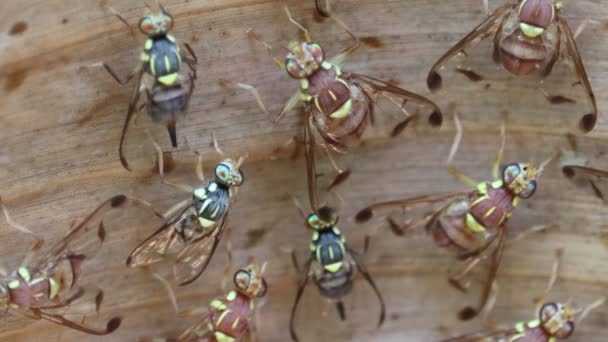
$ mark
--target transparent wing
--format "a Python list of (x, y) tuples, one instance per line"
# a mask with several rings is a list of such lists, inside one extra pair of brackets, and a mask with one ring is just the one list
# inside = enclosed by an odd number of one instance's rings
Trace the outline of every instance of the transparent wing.
[(202, 341), (206, 341), (204, 340), (205, 334), (210, 332), (208, 326), (210, 322), (211, 314), (206, 314), (198, 320), (198, 322), (194, 324), (185, 331), (178, 337), (177, 342), (182, 342), (199, 341), (203, 335)]
[[(103, 220), (103, 216), (112, 210), (123, 207), (127, 201), (127, 197), (123, 195), (117, 195), (104, 202), (80, 222), (72, 226), (65, 236), (58, 242), (51, 247), (47, 253), (38, 260), (38, 262), (29, 268), (34, 272), (43, 272), (47, 274), (52, 273), (52, 269), (56, 267), (60, 262), (67, 260), (74, 263), (78, 263), (85, 259), (94, 256), (105, 240), (106, 236), (106, 229)], [(78, 278), (76, 273), (75, 278)]]
[(133, 250), (127, 259), (126, 264), (130, 267), (139, 267), (153, 264), (161, 261), (165, 258), (167, 253), (175, 243), (179, 241), (179, 235), (176, 230), (176, 226), (184, 220), (188, 218), (188, 212), (194, 207), (190, 205), (178, 212), (166, 222), (155, 232), (137, 247)]
[[(368, 98), (372, 98), (369, 93), (379, 94), (395, 102), (394, 96), (401, 101), (396, 103), (403, 111), (405, 103), (413, 103), (420, 107), (427, 108), (430, 112), (428, 122), (434, 126), (440, 126), (443, 120), (443, 116), (439, 107), (432, 101), (425, 97), (401, 88), (381, 80), (365, 75), (354, 73), (349, 73), (348, 78), (357, 84), (363, 87), (364, 92)], [(409, 114), (405, 121), (396, 126), (392, 134), (393, 136), (398, 135), (417, 114), (420, 108), (415, 108), (416, 112)]]
[(203, 237), (186, 245), (186, 247), (180, 251), (176, 258), (174, 265), (174, 277), (179, 286), (184, 286), (196, 280), (204, 271), (208, 265), (220, 241), (226, 226), (228, 213), (226, 212), (219, 225), (209, 233)]

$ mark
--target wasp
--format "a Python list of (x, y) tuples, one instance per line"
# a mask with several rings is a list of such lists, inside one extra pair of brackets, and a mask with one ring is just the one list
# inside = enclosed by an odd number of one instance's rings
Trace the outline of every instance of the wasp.
[[(492, 57), (495, 62), (500, 64), (508, 71), (517, 76), (536, 74), (543, 79), (547, 78), (552, 72), (557, 63), (566, 56), (573, 62), (578, 80), (575, 84), (580, 84), (590, 105), (590, 112), (582, 116), (579, 123), (579, 127), (584, 133), (592, 130), (596, 124), (598, 113), (596, 100), (575, 41), (576, 36), (582, 30), (583, 26), (574, 35), (563, 13), (563, 2), (559, 0), (516, 0), (503, 5), (490, 14), (486, 19), (443, 55), (432, 67), (427, 77), (428, 88), (433, 91), (441, 88), (442, 84), (441, 70), (448, 62), (461, 53), (466, 55), (465, 50), (481, 40), (491, 38)], [(552, 103), (558, 104), (576, 102), (562, 95), (549, 95), (545, 93), (545, 97)], [(483, 77), (468, 69), (457, 68), (457, 71), (474, 81), (482, 81)], [(486, 9), (488, 0), (484, 0)]]
[(207, 313), (202, 316), (199, 321), (184, 332), (178, 337), (177, 342), (207, 342), (240, 341), (247, 336), (252, 336), (256, 330), (252, 321), (255, 311), (256, 300), (266, 296), (268, 289), (267, 282), (263, 276), (264, 270), (254, 263), (234, 273), (234, 279), (235, 289), (230, 291), (223, 297), (216, 298), (210, 302)]
[[(310, 130), (313, 125), (326, 144), (324, 147), (331, 159), (328, 147), (338, 152), (344, 152), (360, 143), (362, 135), (369, 124), (374, 122), (375, 99), (380, 96), (387, 98), (392, 102), (405, 114), (406, 118), (395, 126), (391, 134), (396, 137), (419, 113), (409, 113), (404, 107), (404, 103), (412, 103), (422, 107), (430, 108), (432, 112), (429, 117), (429, 122), (437, 127), (442, 121), (441, 111), (435, 103), (425, 97), (400, 88), (392, 84), (361, 74), (343, 71), (339, 66), (345, 59), (359, 48), (360, 42), (351, 30), (336, 16), (328, 14), (351, 38), (355, 43), (330, 60), (320, 45), (314, 42), (309, 31), (292, 17), (289, 9), (285, 7), (289, 21), (299, 28), (305, 34), (305, 41), (293, 40), (287, 46), (288, 53), (284, 62), (273, 57), (277, 65), (286, 71), (289, 76), (299, 81), (300, 89), (289, 99), (284, 107), (272, 121), (276, 124), (300, 102), (304, 102), (305, 114), (305, 129)], [(270, 116), (256, 88), (250, 85), (238, 84), (243, 88), (251, 92), (255, 97), (261, 109)], [(330, 187), (337, 186), (336, 181), (343, 182), (350, 172), (334, 166), (339, 174)], [(252, 31), (248, 31), (252, 37), (265, 45), (270, 55), (272, 47), (258, 38)]]
[[(295, 300), (292, 308), (290, 320), (290, 333), (293, 340), (299, 341), (295, 330), (295, 320), (297, 309), (303, 294), (311, 278), (322, 296), (335, 303), (341, 320), (346, 320), (346, 315), (343, 300), (351, 291), (353, 287), (353, 283), (357, 270), (369, 284), (378, 298), (381, 307), (378, 323), (379, 328), (385, 320), (385, 304), (381, 293), (369, 272), (359, 258), (360, 254), (348, 246), (345, 238), (337, 226), (338, 218), (336, 211), (330, 207), (324, 206), (309, 215), (306, 219), (306, 226), (314, 232), (310, 246), (311, 255), (302, 268), (298, 262), (295, 252), (292, 250), (291, 255), (294, 266), (300, 272), (304, 274), (304, 278), (299, 284)], [(369, 235), (365, 241), (365, 254), (369, 247)]]
[[(190, 193), (192, 197), (178, 203), (164, 214), (165, 223), (130, 253), (126, 263), (128, 267), (140, 267), (155, 264), (165, 259), (173, 250), (177, 252), (173, 266), (174, 279), (181, 286), (189, 284), (195, 280), (203, 273), (210, 261), (221, 239), (226, 227), (228, 214), (234, 191), (243, 184), (244, 175), (240, 168), (244, 158), (239, 158), (238, 162), (230, 158), (226, 158), (215, 166), (214, 178), (206, 181), (203, 172), (203, 162), (202, 157), (199, 153), (196, 164), (196, 173), (201, 184), (195, 187), (179, 183), (163, 182), (180, 190)], [(162, 161), (162, 151), (159, 155), (159, 170), (163, 170)], [(214, 138), (214, 144), (218, 153), (223, 154)]]
[[(38, 240), (19, 267), (11, 273), (1, 270), (0, 279), (0, 315), (5, 315), (9, 312), (35, 320), (44, 320), (93, 335), (107, 335), (118, 329), (122, 321), (121, 317), (113, 317), (106, 324), (105, 328), (96, 328), (67, 318), (62, 314), (56, 313), (61, 309), (64, 313), (72, 304), (86, 296), (88, 291), (78, 286), (82, 273), (81, 265), (87, 261), (92, 254), (90, 250), (93, 245), (100, 247), (104, 240), (106, 235), (102, 217), (112, 210), (122, 207), (128, 199), (122, 195), (117, 195), (101, 204), (81, 222), (74, 225), (63, 238), (51, 247), (47, 253), (33, 260), (40, 251), (43, 245), (43, 240)], [(24, 227), (12, 221), (7, 210), (0, 201), (5, 217), (9, 225), (22, 231)], [(104, 296), (102, 289), (95, 296), (96, 311), (98, 312)]]
[[(135, 79), (134, 85), (121, 135), (119, 147), (119, 158), (124, 168), (130, 171), (128, 163), (124, 155), (123, 146), (131, 120), (145, 107), (152, 120), (166, 125), (173, 148), (177, 147), (176, 119), (185, 113), (194, 89), (194, 82), (196, 78), (196, 67), (198, 60), (189, 44), (184, 43), (186, 55), (180, 47), (174, 36), (170, 33), (174, 25), (174, 17), (157, 1), (159, 12), (147, 15), (140, 19), (138, 26), (141, 33), (147, 36), (144, 44), (144, 48), (140, 55), (141, 64), (131, 73), (125, 79), (121, 79), (107, 63), (101, 63), (107, 71), (119, 84), (124, 85)], [(128, 22), (118, 12), (111, 10), (115, 15), (131, 30)], [(180, 72), (184, 62), (190, 70), (187, 76)], [(144, 104), (139, 105), (141, 94), (145, 94)]]
[[(605, 302), (605, 298), (600, 299), (583, 309), (576, 309), (568, 303), (552, 302), (545, 302), (545, 298), (552, 288), (557, 278), (557, 272), (559, 265), (559, 260), (558, 258), (553, 268), (548, 288), (538, 304), (536, 317), (532, 320), (515, 324), (513, 328), (479, 332), (448, 339), (441, 342), (550, 342), (569, 338), (573, 335), (576, 325), (580, 323), (592, 310), (600, 306)], [(561, 250), (558, 250), (557, 255), (561, 257)]]
[[(489, 258), (490, 266), (485, 285), (481, 295), (479, 309), (467, 308), (461, 312), (462, 319), (471, 319), (487, 306), (504, 249), (508, 231), (507, 222), (522, 199), (528, 199), (534, 195), (537, 189), (537, 182), (544, 169), (552, 158), (542, 163), (538, 169), (526, 162), (510, 162), (500, 169), (506, 138), (506, 126), (504, 122), (501, 127), (502, 143), (493, 166), (493, 181), (477, 182), (451, 166), (452, 162), (462, 138), (462, 126), (453, 106), (452, 108), (457, 131), (448, 160), (448, 171), (459, 180), (472, 187), (473, 190), (446, 194), (428, 195), (373, 204), (358, 212), (355, 220), (360, 223), (371, 219), (375, 210), (382, 208), (397, 207), (409, 208), (421, 205), (441, 204), (440, 209), (433, 210), (419, 219), (401, 225), (389, 217), (388, 222), (395, 235), (404, 235), (407, 230), (421, 226), (431, 235), (438, 246), (446, 249), (456, 255), (458, 259), (464, 260), (462, 269), (448, 277), (450, 284), (463, 292), (467, 290), (468, 285), (462, 279), (483, 260)], [(531, 230), (542, 230), (556, 225), (539, 225), (531, 228)]]
[(602, 200), (604, 203), (608, 203), (608, 197), (606, 194), (607, 190), (606, 185), (608, 182), (608, 170), (603, 170), (589, 166), (589, 162), (585, 156), (578, 151), (578, 145), (575, 136), (570, 134), (568, 138), (570, 149), (565, 149), (561, 151), (561, 159), (560, 161), (563, 174), (569, 179), (575, 180), (580, 178), (591, 187), (595, 196)]

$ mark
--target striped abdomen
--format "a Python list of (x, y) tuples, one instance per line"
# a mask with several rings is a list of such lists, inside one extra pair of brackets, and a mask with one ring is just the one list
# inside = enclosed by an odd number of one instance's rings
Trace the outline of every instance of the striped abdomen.
[(500, 55), (503, 66), (510, 72), (516, 75), (527, 75), (541, 68), (549, 55), (543, 40), (543, 36), (531, 37), (526, 36), (519, 28), (503, 40), (500, 45)]
[(166, 86), (156, 83), (149, 95), (147, 104), (148, 108), (148, 112), (153, 121), (158, 122), (167, 122), (175, 120), (175, 115), (184, 113), (187, 108), (189, 98), (185, 83), (179, 82), (171, 86)]

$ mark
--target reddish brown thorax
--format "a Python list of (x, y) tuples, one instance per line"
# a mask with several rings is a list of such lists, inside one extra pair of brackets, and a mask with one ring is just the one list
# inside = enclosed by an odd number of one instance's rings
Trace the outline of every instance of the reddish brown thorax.
[(328, 115), (332, 114), (348, 101), (350, 98), (350, 92), (347, 86), (337, 78), (335, 66), (328, 70), (321, 68), (309, 77), (309, 87), (304, 91), (309, 95), (313, 96), (317, 95), (317, 100), (319, 108), (323, 114)]
[(547, 28), (552, 23), (555, 16), (555, 0), (525, 0), (522, 4), (519, 11), (519, 20), (524, 23), (542, 28)]
[[(504, 187), (501, 187), (496, 189), (491, 186), (491, 184), (488, 184), (488, 189), (487, 198), (484, 199), (475, 204), (471, 208), (471, 213), (480, 224), (489, 229), (498, 227), (510, 214), (514, 208), (513, 203), (514, 195), (509, 190)], [(473, 204), (477, 199), (481, 197), (476, 191), (471, 200)]]
[(19, 306), (21, 308), (28, 308), (42, 305), (51, 302), (50, 295), (51, 297), (51, 287), (49, 278), (41, 278), (38, 280), (34, 279), (29, 281), (18, 275), (13, 281), (9, 282), (8, 289), (8, 293), (11, 304)]

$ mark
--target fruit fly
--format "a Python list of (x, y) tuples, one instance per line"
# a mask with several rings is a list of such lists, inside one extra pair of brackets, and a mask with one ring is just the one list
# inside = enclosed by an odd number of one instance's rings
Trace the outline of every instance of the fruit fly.
[[(558, 61), (568, 55), (574, 64), (578, 80), (577, 84), (581, 84), (592, 111), (580, 119), (579, 127), (584, 133), (592, 130), (596, 124), (598, 112), (596, 100), (575, 41), (576, 34), (573, 34), (563, 14), (563, 4), (561, 0), (518, 0), (504, 5), (493, 12), (471, 32), (444, 54), (432, 67), (427, 78), (427, 84), (430, 90), (438, 90), (442, 85), (442, 78), (439, 71), (453, 58), (462, 53), (477, 41), (492, 37), (493, 59), (511, 73), (518, 76), (536, 73), (540, 74), (541, 78), (548, 78)], [(547, 99), (553, 103), (571, 102), (565, 96), (551, 96), (546, 94)], [(470, 70), (456, 69), (473, 80), (482, 80), (481, 76)], [(566, 50), (562, 53), (562, 45)]]
[[(546, 291), (545, 296), (539, 301), (537, 309), (537, 315), (533, 320), (526, 322), (519, 322), (512, 328), (478, 332), (444, 340), (441, 342), (553, 342), (557, 339), (561, 340), (566, 339), (572, 336), (575, 329), (575, 325), (579, 324), (592, 310), (600, 306), (605, 302), (605, 298), (600, 299), (583, 309), (575, 309), (569, 303), (547, 302), (544, 299), (553, 286), (557, 277), (556, 273), (558, 268), (556, 263), (554, 266), (549, 286)], [(560, 250), (557, 255), (561, 255)]]
[(183, 333), (176, 341), (180, 342), (206, 342), (241, 341), (247, 336), (252, 336), (256, 330), (253, 321), (256, 300), (265, 296), (268, 289), (267, 283), (263, 276), (263, 268), (253, 264), (234, 273), (234, 281), (235, 289), (229, 292), (225, 296), (212, 300), (208, 308), (208, 312), (198, 322)]
[[(287, 102), (283, 109), (273, 120), (276, 124), (301, 101), (305, 108), (305, 129), (310, 130), (312, 125), (327, 144), (323, 146), (330, 156), (328, 146), (339, 152), (344, 152), (359, 143), (367, 125), (374, 122), (375, 99), (379, 96), (385, 97), (395, 104), (407, 117), (394, 127), (392, 135), (396, 137), (419, 113), (409, 113), (404, 107), (404, 103), (413, 103), (419, 106), (430, 108), (432, 112), (429, 118), (430, 123), (437, 126), (443, 121), (440, 109), (431, 100), (388, 83), (365, 75), (343, 71), (339, 65), (360, 46), (359, 40), (349, 28), (339, 19), (333, 15), (328, 14), (353, 40), (354, 44), (333, 58), (327, 59), (324, 51), (321, 46), (313, 41), (309, 31), (292, 17), (287, 7), (284, 8), (290, 21), (305, 33), (305, 41), (292, 40), (287, 47), (288, 52), (285, 62), (273, 58), (278, 66), (286, 71), (289, 76), (299, 81), (301, 87)], [(252, 92), (263, 111), (269, 115), (258, 92), (253, 86), (240, 84), (242, 88)], [(349, 173), (336, 167), (339, 174), (332, 186), (336, 185), (336, 180), (344, 181)], [(270, 53), (272, 48), (269, 44), (262, 42)], [(259, 39), (250, 31), (255, 40)]]
[[(0, 315), (4, 315), (10, 312), (35, 320), (44, 320), (93, 335), (108, 335), (120, 327), (121, 317), (113, 317), (106, 324), (105, 328), (95, 328), (80, 322), (71, 320), (55, 311), (66, 311), (74, 303), (88, 294), (86, 290), (78, 286), (82, 273), (81, 265), (92, 255), (92, 244), (99, 248), (104, 240), (106, 235), (102, 217), (113, 209), (122, 207), (128, 199), (121, 194), (106, 201), (99, 206), (81, 222), (72, 226), (68, 233), (45, 254), (33, 261), (43, 244), (42, 239), (37, 242), (16, 271), (9, 273), (1, 269), (0, 280)], [(0, 203), (8, 224), (21, 231), (23, 227), (12, 221), (6, 208)], [(95, 297), (96, 310), (98, 311), (103, 298), (103, 291), (99, 290)]]
[[(469, 286), (461, 280), (484, 259), (489, 258), (491, 262), (484, 289), (481, 296), (478, 310), (467, 308), (461, 312), (462, 319), (470, 319), (476, 316), (488, 303), (507, 238), (507, 222), (513, 211), (518, 205), (521, 199), (527, 199), (533, 196), (537, 189), (537, 181), (550, 159), (542, 163), (538, 169), (528, 163), (520, 162), (509, 163), (500, 169), (506, 137), (504, 122), (501, 128), (502, 143), (493, 166), (493, 181), (477, 182), (450, 166), (462, 138), (462, 125), (453, 107), (457, 132), (448, 160), (448, 169), (451, 174), (475, 189), (471, 191), (436, 195), (428, 195), (373, 204), (362, 210), (356, 216), (356, 222), (365, 222), (372, 218), (374, 210), (392, 207), (411, 207), (424, 204), (428, 205), (441, 203), (441, 207), (417, 220), (401, 225), (389, 217), (388, 221), (393, 232), (398, 235), (403, 235), (407, 229), (422, 226), (430, 233), (438, 246), (447, 249), (464, 261), (462, 269), (450, 276), (449, 280), (451, 285), (464, 292)], [(534, 226), (534, 230), (546, 229), (546, 226)]]
[[(109, 65), (102, 63), (106, 70), (119, 84), (124, 85), (135, 79), (134, 85), (121, 135), (119, 147), (119, 157), (124, 168), (129, 170), (129, 166), (124, 155), (123, 146), (129, 125), (134, 116), (145, 107), (152, 120), (166, 125), (173, 147), (177, 147), (176, 121), (178, 116), (185, 113), (194, 88), (194, 81), (196, 77), (196, 70), (197, 58), (190, 46), (184, 42), (184, 46), (189, 55), (184, 54), (175, 38), (170, 32), (174, 25), (174, 19), (164, 8), (157, 0), (159, 12), (147, 15), (140, 19), (138, 26), (140, 30), (147, 38), (140, 56), (141, 64), (129, 75), (123, 81)], [(190, 70), (187, 76), (181, 73), (182, 62), (186, 64)], [(129, 23), (118, 13), (112, 10), (115, 15), (130, 29)], [(145, 102), (139, 106), (140, 95), (145, 93)]]
[(575, 179), (582, 178), (586, 184), (587, 182), (596, 196), (606, 203), (608, 203), (608, 189), (606, 186), (608, 182), (608, 170), (603, 170), (596, 168), (590, 167), (587, 159), (583, 154), (578, 151), (578, 146), (576, 139), (573, 135), (568, 135), (570, 149), (562, 150), (560, 159), (563, 174), (570, 179)]
[[(349, 247), (346, 243), (345, 238), (337, 227), (338, 217), (334, 209), (327, 207), (323, 207), (306, 217), (306, 226), (314, 232), (310, 246), (311, 255), (304, 265), (303, 270), (299, 265), (294, 251), (292, 251), (292, 260), (297, 270), (304, 274), (304, 279), (300, 282), (291, 313), (290, 322), (290, 333), (293, 340), (298, 341), (297, 335), (295, 331), (295, 316), (302, 296), (311, 278), (322, 296), (335, 303), (341, 319), (345, 321), (346, 317), (343, 298), (351, 292), (357, 270), (362, 275), (372, 288), (376, 295), (381, 307), (378, 324), (379, 328), (385, 320), (385, 304), (379, 289), (368, 271), (359, 259), (360, 254)], [(369, 249), (369, 235), (366, 239), (364, 254)]]
[[(174, 278), (180, 286), (186, 285), (197, 279), (205, 270), (213, 255), (226, 227), (229, 208), (236, 188), (241, 186), (245, 178), (240, 167), (245, 158), (240, 158), (237, 162), (228, 157), (216, 165), (213, 179), (206, 181), (203, 174), (203, 163), (202, 158), (199, 154), (196, 165), (196, 173), (201, 183), (198, 187), (165, 181), (165, 183), (183, 191), (191, 193), (192, 197), (178, 203), (164, 214), (165, 223), (148, 238), (132, 251), (126, 262), (129, 267), (140, 267), (155, 264), (164, 260), (173, 251), (177, 251), (173, 267)], [(162, 170), (162, 151), (159, 155), (159, 169)], [(215, 147), (219, 154), (223, 154), (214, 138)]]

